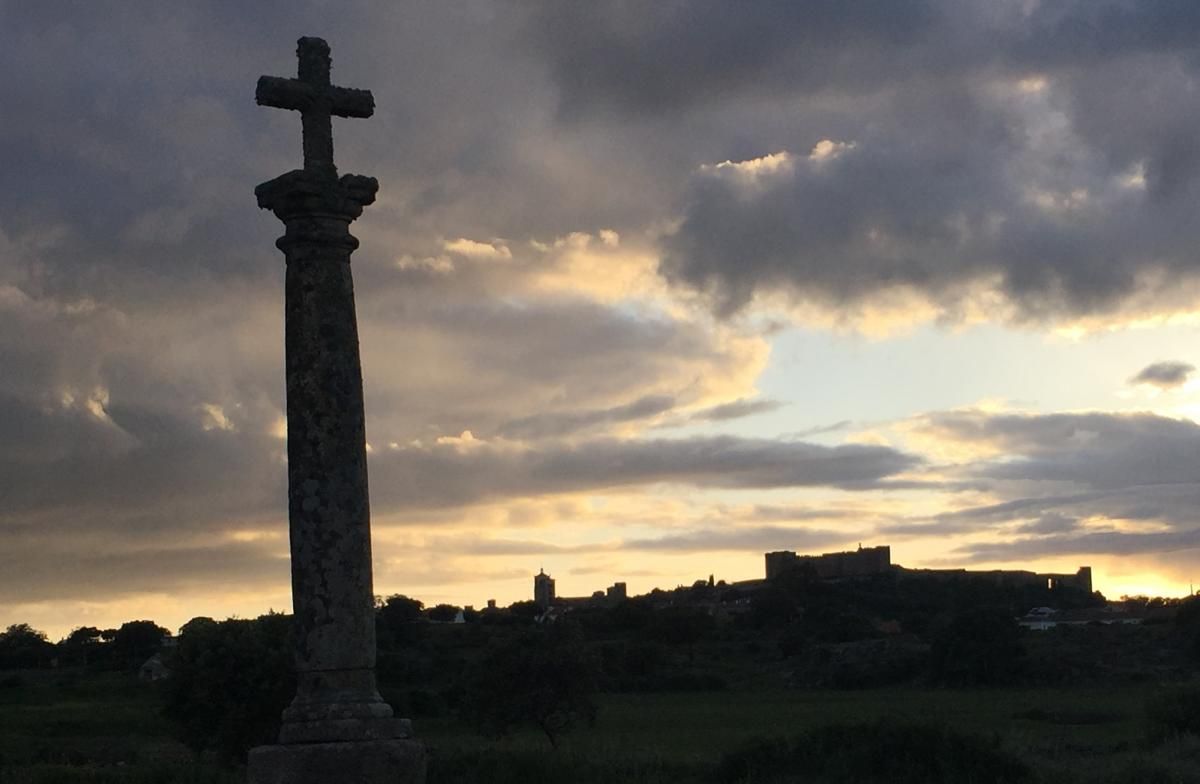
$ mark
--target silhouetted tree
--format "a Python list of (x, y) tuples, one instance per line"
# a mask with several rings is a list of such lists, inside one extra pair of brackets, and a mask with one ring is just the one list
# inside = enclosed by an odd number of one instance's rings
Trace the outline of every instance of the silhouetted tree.
[(421, 636), (423, 624), (423, 603), (418, 600), (397, 594), (388, 597), (380, 603), (376, 612), (376, 624), (378, 647), (382, 650), (391, 650), (403, 644), (412, 643)]
[(1191, 596), (1181, 602), (1176, 612), (1174, 624), (1176, 632), (1179, 637), (1186, 652), (1194, 662), (1200, 663), (1200, 596)]
[(396, 594), (386, 598), (378, 611), (378, 618), (381, 624), (391, 627), (396, 627), (420, 620), (424, 604), (420, 601), (400, 594)]
[(516, 617), (528, 620), (532, 620), (541, 614), (542, 610), (534, 601), (530, 600), (512, 602), (509, 608), (511, 614)]
[(525, 630), (513, 637), (490, 646), (465, 676), (461, 709), (462, 717), (484, 734), (495, 736), (505, 735), (519, 724), (531, 723), (541, 729), (552, 746), (557, 746), (559, 736), (581, 720), (593, 723), (597, 709), (593, 699), (596, 688), (597, 664), (583, 644), (576, 630), (563, 622), (549, 626)]
[(58, 643), (57, 647), (64, 662), (86, 666), (95, 653), (104, 644), (101, 639), (101, 631), (95, 627), (77, 627), (68, 636)]
[(111, 648), (112, 660), (119, 666), (131, 669), (137, 669), (151, 656), (158, 652), (163, 642), (170, 634), (168, 630), (149, 620), (139, 620), (124, 623), (116, 632), (112, 639)]
[(714, 619), (703, 609), (691, 607), (669, 607), (656, 612), (653, 629), (654, 636), (669, 645), (687, 648), (690, 660), (694, 660), (695, 644), (711, 634), (716, 626)]
[(660, 672), (667, 659), (665, 647), (660, 643), (638, 639), (610, 641), (600, 644), (597, 649), (604, 680), (603, 689), (617, 691), (647, 691), (659, 685)]
[(619, 633), (636, 634), (644, 631), (653, 625), (654, 617), (654, 609), (646, 599), (640, 598), (632, 598), (616, 603), (607, 613), (607, 623), (612, 630)]
[(181, 626), (179, 634), (181, 638), (186, 635), (191, 633), (198, 632), (202, 629), (216, 625), (218, 623), (213, 618), (205, 616), (198, 616), (190, 620)]
[(172, 677), (166, 681), (167, 700), (164, 712), (174, 724), (181, 740), (196, 751), (211, 750), (228, 760), (242, 760), (250, 747), (276, 741), (282, 711), (296, 691), (291, 652), (291, 616), (271, 613), (254, 620), (227, 620), (219, 623), (206, 618), (192, 619), (181, 630), (178, 645), (171, 659)]
[(43, 632), (33, 629), (29, 624), (11, 624), (4, 632), (0, 633), (0, 669), (34, 668), (48, 666), (53, 658), (55, 649)]
[(431, 621), (440, 622), (452, 622), (456, 617), (462, 608), (447, 604), (439, 604), (428, 609), (426, 613)]
[(1021, 630), (1013, 617), (1002, 609), (978, 608), (958, 614), (934, 636), (930, 656), (930, 673), (935, 681), (948, 685), (1001, 685), (1013, 682), (1021, 671), (1026, 653), (1020, 640)]

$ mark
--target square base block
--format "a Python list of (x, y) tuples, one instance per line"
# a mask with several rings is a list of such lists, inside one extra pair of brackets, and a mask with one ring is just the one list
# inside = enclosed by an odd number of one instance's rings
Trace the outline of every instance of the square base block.
[(426, 752), (422, 743), (409, 739), (377, 740), (262, 746), (250, 749), (248, 760), (248, 779), (250, 784), (423, 784), (426, 780)]

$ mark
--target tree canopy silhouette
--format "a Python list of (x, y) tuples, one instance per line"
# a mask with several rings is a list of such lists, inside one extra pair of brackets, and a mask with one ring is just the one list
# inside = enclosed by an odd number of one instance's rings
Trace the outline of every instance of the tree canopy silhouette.
[(461, 710), (464, 718), (483, 734), (501, 736), (522, 724), (532, 724), (542, 731), (552, 746), (557, 746), (559, 737), (580, 722), (594, 723), (597, 709), (593, 696), (597, 688), (597, 665), (580, 638), (577, 630), (564, 623), (530, 629), (489, 647), (464, 677), (464, 695)]

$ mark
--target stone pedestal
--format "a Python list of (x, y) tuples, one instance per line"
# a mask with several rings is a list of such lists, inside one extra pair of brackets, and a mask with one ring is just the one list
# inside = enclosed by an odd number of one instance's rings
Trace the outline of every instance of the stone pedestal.
[(248, 769), (250, 784), (385, 784), (425, 784), (426, 760), (423, 746), (414, 740), (388, 740), (264, 746), (250, 750)]

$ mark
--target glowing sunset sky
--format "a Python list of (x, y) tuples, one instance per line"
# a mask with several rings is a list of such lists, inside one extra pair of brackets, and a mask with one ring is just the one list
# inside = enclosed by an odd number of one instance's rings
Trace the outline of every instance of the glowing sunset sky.
[(332, 44), (335, 83), (374, 91), (376, 116), (333, 125), (340, 169), (380, 178), (380, 198), (351, 229), (363, 244), (353, 257), (365, 377), (377, 593), (478, 605), (528, 598), (539, 566), (555, 576), (560, 594), (583, 595), (622, 579), (633, 593), (706, 579), (760, 578), (765, 550), (823, 551), (886, 543), (903, 566), (1013, 567), (1065, 572), (1090, 563), (1103, 593), (1184, 594), (1200, 569), (1200, 144), (1200, 3), (1006, 0), (715, 2), (0, 2), (0, 538), (0, 626), (25, 621), (58, 637), (75, 627), (149, 618), (174, 628), (195, 615), (222, 617), (290, 608), (287, 553), (280, 223), (254, 205), (253, 186), (300, 165), (299, 116), (253, 104), (258, 75), (294, 75), (296, 38), (316, 34)]

